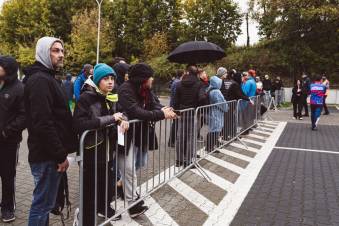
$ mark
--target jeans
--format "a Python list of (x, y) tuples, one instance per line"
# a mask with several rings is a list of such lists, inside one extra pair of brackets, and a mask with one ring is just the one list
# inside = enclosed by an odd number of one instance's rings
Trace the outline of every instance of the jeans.
[(283, 93), (283, 90), (275, 90), (276, 105), (277, 104), (278, 105), (282, 104), (283, 100), (283, 95), (282, 97)]
[(322, 110), (323, 106), (321, 105), (311, 105), (311, 116), (312, 128), (315, 128), (317, 123), (317, 121), (320, 117)]
[(271, 91), (267, 90), (269, 91), (265, 91), (264, 89), (264, 95), (265, 93), (264, 98), (264, 103), (266, 107), (268, 107), (270, 103), (271, 99)]
[(15, 209), (15, 182), (17, 159), (19, 145), (17, 143), (13, 143), (0, 142), (1, 151), (2, 155), (0, 159), (0, 174), (2, 185), (2, 193), (1, 208), (1, 212), (7, 212), (5, 211), (13, 212)]
[(135, 162), (135, 166), (136, 170), (139, 170), (140, 168), (145, 166), (147, 162), (148, 158), (148, 151), (145, 151), (138, 147), (135, 147), (135, 151), (134, 154), (136, 155)]
[(28, 226), (49, 226), (49, 215), (50, 211), (54, 208), (56, 200), (59, 185), (62, 173), (57, 172), (57, 164), (53, 161), (46, 161), (48, 162), (34, 163), (30, 164), (32, 174), (34, 178), (34, 182), (35, 186), (33, 193), (33, 198), (31, 207), (29, 215)]

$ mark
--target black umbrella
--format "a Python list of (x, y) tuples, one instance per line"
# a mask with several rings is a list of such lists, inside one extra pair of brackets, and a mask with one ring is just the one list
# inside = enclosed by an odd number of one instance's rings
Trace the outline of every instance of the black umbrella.
[(216, 60), (220, 59), (226, 56), (226, 55), (223, 49), (217, 45), (216, 44), (204, 41), (191, 41), (182, 44), (169, 54), (168, 59), (169, 61), (179, 63), (195, 64), (196, 63), (205, 63), (212, 62)]

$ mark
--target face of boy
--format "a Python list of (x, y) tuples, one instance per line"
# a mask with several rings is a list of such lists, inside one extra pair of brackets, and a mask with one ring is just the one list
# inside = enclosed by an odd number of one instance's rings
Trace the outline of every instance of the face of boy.
[(99, 89), (105, 94), (107, 94), (113, 90), (114, 84), (114, 77), (112, 76), (108, 76), (104, 77), (104, 78), (100, 80), (99, 85)]

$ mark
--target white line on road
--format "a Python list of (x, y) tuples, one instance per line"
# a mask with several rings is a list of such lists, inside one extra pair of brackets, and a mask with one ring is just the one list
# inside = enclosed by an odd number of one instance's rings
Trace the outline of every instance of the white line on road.
[[(249, 162), (254, 158), (248, 156), (237, 153), (230, 150), (228, 150), (224, 148), (225, 149), (217, 149), (222, 153), (236, 158)], [(242, 149), (246, 150), (243, 148), (242, 148)]]
[(227, 162), (225, 161), (210, 155), (206, 157), (206, 159), (213, 163), (218, 165), (222, 167), (232, 171), (236, 173), (241, 174), (243, 173), (244, 169), (236, 165), (229, 162)]
[[(246, 148), (243, 144), (239, 143), (232, 143), (228, 146), (233, 147), (239, 148), (241, 149), (254, 152), (255, 153), (256, 153), (260, 150), (259, 149), (251, 147), (250, 148), (247, 144), (247, 150)], [(261, 146), (263, 145), (261, 144), (260, 144)], [(242, 138), (241, 140), (243, 140)], [(225, 148), (227, 148), (226, 146)]]
[(325, 150), (309, 149), (298, 148), (286, 147), (282, 147), (276, 146), (273, 148), (277, 149), (290, 150), (300, 151), (311, 152), (326, 153), (333, 154), (338, 154), (339, 156), (339, 152)]
[[(211, 180), (210, 182), (216, 185), (222, 189), (227, 191), (228, 192), (229, 192), (233, 184), (230, 182), (219, 176), (208, 170), (204, 168), (204, 172), (211, 178)], [(195, 174), (200, 176), (201, 177), (202, 177), (201, 173), (196, 169), (191, 169), (190, 171), (194, 172)]]
[(263, 146), (265, 142), (264, 143), (262, 142), (256, 141), (249, 138), (242, 137), (241, 140), (246, 142), (261, 146)]
[(208, 199), (195, 190), (193, 189), (182, 181), (180, 179), (174, 178), (173, 180), (169, 182), (169, 185), (194, 205), (202, 211), (208, 214), (215, 208), (216, 208), (216, 205)]

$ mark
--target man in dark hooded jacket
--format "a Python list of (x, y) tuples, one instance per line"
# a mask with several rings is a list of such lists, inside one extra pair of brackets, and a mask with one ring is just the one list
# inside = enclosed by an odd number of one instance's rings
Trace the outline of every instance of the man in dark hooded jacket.
[[(191, 108), (196, 108), (206, 103), (206, 94), (205, 87), (201, 83), (197, 77), (199, 72), (197, 67), (192, 65), (187, 67), (187, 72), (183, 79), (178, 84), (176, 90), (174, 101), (174, 109), (179, 110), (183, 110)], [(183, 165), (184, 167), (189, 165), (192, 163), (192, 159), (194, 155), (193, 143), (194, 139), (194, 114), (191, 110), (182, 112), (182, 117), (179, 118), (178, 123), (178, 131), (176, 143), (176, 152), (177, 154), (176, 165), (179, 166)]]
[(26, 119), (28, 131), (28, 144), (29, 154), (28, 158), (35, 184), (32, 205), (30, 211), (28, 226), (47, 226), (49, 223), (49, 214), (55, 205), (59, 183), (60, 183), (62, 173), (66, 171), (69, 165), (67, 158), (68, 154), (77, 150), (77, 139), (75, 131), (72, 126), (72, 115), (68, 105), (66, 93), (62, 86), (61, 82), (54, 77), (56, 73), (63, 65), (64, 53), (63, 42), (59, 39), (51, 37), (44, 37), (38, 40), (36, 47), (36, 62), (26, 70), (28, 78), (25, 87), (24, 96), (24, 100), (26, 112)]
[(22, 84), (17, 78), (18, 64), (14, 58), (5, 56), (0, 56), (0, 152), (1, 156), (0, 161), (0, 175), (2, 182), (2, 192), (1, 213), (3, 222), (10, 222), (16, 219), (14, 214), (15, 208), (15, 180), (17, 159), (19, 144), (22, 139), (22, 131), (25, 127), (25, 115), (23, 98), (24, 92), (24, 88)]

